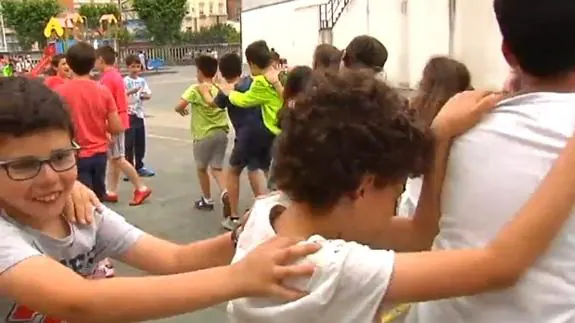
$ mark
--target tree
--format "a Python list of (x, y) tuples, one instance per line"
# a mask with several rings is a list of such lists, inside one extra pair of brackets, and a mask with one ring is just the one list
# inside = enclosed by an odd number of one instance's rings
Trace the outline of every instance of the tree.
[(190, 44), (205, 44), (228, 43), (240, 43), (240, 33), (236, 29), (229, 25), (225, 24), (217, 24), (207, 28), (202, 28), (197, 32), (185, 32), (181, 34), (180, 39), (181, 42)]
[(182, 21), (186, 13), (187, 0), (133, 0), (132, 4), (139, 17), (144, 23), (147, 29), (152, 37), (154, 42), (161, 44), (166, 44), (177, 40), (180, 32)]
[(86, 27), (93, 30), (98, 28), (100, 25), (100, 19), (103, 15), (108, 14), (112, 14), (119, 20), (121, 15), (120, 11), (117, 5), (112, 3), (100, 4), (89, 3), (81, 5), (78, 11), (80, 15), (86, 17)]
[(50, 18), (58, 15), (62, 10), (57, 0), (1, 0), (1, 9), (7, 26), (11, 28), (15, 31), (20, 47), (25, 50), (29, 50), (36, 41), (42, 46), (44, 46), (46, 39), (43, 34), (44, 29)]

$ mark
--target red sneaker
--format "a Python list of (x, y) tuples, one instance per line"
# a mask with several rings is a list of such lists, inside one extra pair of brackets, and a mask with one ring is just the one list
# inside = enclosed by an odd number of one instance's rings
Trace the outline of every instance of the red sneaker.
[(119, 200), (119, 198), (117, 194), (115, 193), (106, 193), (106, 194), (103, 199), (103, 202), (113, 203), (117, 203)]
[(135, 206), (140, 205), (151, 195), (152, 191), (150, 188), (146, 187), (146, 188), (142, 190), (138, 190), (134, 191), (134, 195), (132, 201), (130, 202), (130, 206)]

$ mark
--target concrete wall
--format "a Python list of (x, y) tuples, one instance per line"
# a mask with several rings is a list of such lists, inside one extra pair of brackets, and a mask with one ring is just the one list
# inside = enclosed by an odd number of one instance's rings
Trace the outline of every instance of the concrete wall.
[[(339, 48), (344, 48), (354, 36), (368, 34), (380, 39), (388, 48), (389, 58), (385, 70), (386, 77), (391, 84), (398, 86), (416, 87), (425, 64), (429, 58), (435, 55), (451, 55), (467, 64), (472, 74), (475, 87), (500, 87), (508, 71), (500, 50), (501, 39), (492, 9), (492, 0), (455, 0), (455, 20), (450, 25), (450, 0), (351, 0), (333, 30), (333, 44)], [(311, 64), (313, 50), (318, 41), (319, 13), (318, 4), (328, 0), (244, 0), (244, 4), (256, 8), (242, 12), (242, 33), (244, 46), (255, 40), (264, 39), (292, 64)]]
[(313, 52), (318, 43), (319, 15), (318, 1), (306, 0), (296, 0), (245, 11), (242, 12), (242, 42), (243, 52), (245, 52), (245, 47), (255, 40), (266, 40), (270, 48), (274, 48), (281, 56), (287, 58), (290, 65), (311, 65)]

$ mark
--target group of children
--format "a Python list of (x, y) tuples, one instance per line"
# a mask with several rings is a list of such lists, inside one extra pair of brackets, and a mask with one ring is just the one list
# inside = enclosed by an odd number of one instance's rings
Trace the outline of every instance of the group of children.
[[(115, 66), (116, 54), (112, 47), (104, 46), (97, 49), (86, 43), (78, 43), (68, 49), (65, 54), (55, 55), (51, 62), (51, 71), (44, 81), (47, 86), (57, 92), (71, 109), (76, 133), (75, 142), (80, 146), (78, 166), (80, 181), (93, 190), (100, 199), (107, 202), (119, 202), (117, 193), (121, 172), (134, 185), (134, 195), (129, 205), (141, 205), (150, 195), (152, 190), (143, 183), (142, 178), (156, 175), (151, 171), (144, 167), (145, 144), (145, 130), (143, 101), (151, 98), (151, 91), (145, 80), (139, 76), (141, 69), (139, 57), (130, 54), (126, 59), (126, 65), (129, 71), (127, 76), (123, 77)], [(93, 80), (93, 69), (100, 73), (98, 81)]]
[[(386, 47), (371, 36), (358, 36), (342, 52), (328, 45), (316, 48), (313, 67), (292, 68), (283, 85), (273, 64), (273, 56), (263, 40), (249, 45), (245, 54), (251, 70), (251, 80), (243, 80), (234, 55), (218, 60), (198, 57), (198, 84), (186, 90), (176, 110), (183, 115), (190, 113), (199, 181), (209, 182), (209, 171), (220, 181), (223, 200), (230, 199), (230, 187), (222, 177), (222, 147), (227, 146), (226, 110), (247, 113), (231, 123), (247, 134), (237, 141), (268, 135), (274, 147), (272, 172), (277, 191), (259, 197), (233, 232), (186, 245), (176, 245), (145, 233), (106, 207), (96, 205), (91, 223), (79, 224), (62, 215), (66, 206), (92, 204), (81, 197), (87, 190), (74, 182), (82, 171), (83, 151), (92, 147), (77, 142), (82, 137), (74, 130), (83, 126), (68, 92), (57, 89), (61, 96), (36, 81), (17, 77), (0, 79), (0, 219), (0, 289), (5, 296), (0, 300), (0, 313), (7, 322), (104, 322), (149, 320), (201, 309), (229, 300), (228, 310), (231, 322), (375, 322), (390, 304), (425, 301), (410, 313), (409, 322), (571, 322), (575, 317), (572, 294), (572, 225), (570, 218), (575, 200), (575, 139), (573, 131), (575, 44), (555, 41), (572, 39), (575, 4), (570, 0), (529, 1), (495, 0), (495, 11), (505, 40), (504, 53), (521, 78), (520, 92), (507, 94), (471, 90), (469, 73), (463, 64), (447, 58), (434, 58), (427, 64), (417, 95), (410, 103), (378, 77), (388, 59)], [(103, 128), (111, 133), (121, 133), (122, 123), (110, 93), (85, 80), (78, 48), (71, 48), (66, 58), (78, 82), (97, 93), (106, 109), (86, 109), (95, 115), (109, 116)], [(91, 280), (98, 262), (110, 256), (155, 276)], [(411, 217), (395, 216), (408, 178), (422, 176)], [(474, 230), (441, 232), (440, 218), (454, 222), (455, 204), (462, 210), (475, 215), (464, 220), (475, 225)], [(515, 161), (462, 148), (471, 144), (483, 150), (494, 149), (494, 143), (505, 147), (507, 154), (522, 157), (523, 177)], [(211, 209), (209, 185), (196, 207)], [(500, 219), (476, 211), (485, 208), (507, 210)], [(477, 205), (494, 189), (501, 203)], [(484, 241), (449, 244), (459, 234), (469, 241), (479, 233)], [(458, 158), (464, 153), (481, 167), (465, 167)], [(442, 195), (444, 180), (449, 194), (468, 194), (464, 200)], [(525, 128), (523, 141), (508, 140), (521, 137), (504, 130)], [(521, 181), (520, 194), (504, 189), (513, 186), (510, 180)], [(536, 310), (521, 309), (529, 299), (537, 299)], [(253, 122), (254, 117), (265, 132), (253, 132)], [(540, 52), (554, 42), (558, 51)], [(213, 81), (218, 68), (225, 82)], [(507, 289), (518, 294), (498, 299)], [(430, 245), (436, 236), (446, 245)], [(426, 301), (465, 296), (436, 303)], [(553, 132), (546, 128), (551, 124), (561, 125)], [(237, 162), (235, 172), (248, 165)], [(490, 236), (481, 222), (489, 222)], [(530, 146), (542, 138), (545, 145)], [(479, 180), (483, 186), (469, 191)]]

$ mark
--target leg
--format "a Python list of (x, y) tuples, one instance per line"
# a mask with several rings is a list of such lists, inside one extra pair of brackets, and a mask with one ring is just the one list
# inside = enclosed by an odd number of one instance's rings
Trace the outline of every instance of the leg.
[(211, 150), (212, 152), (210, 157), (209, 166), (212, 171), (212, 175), (214, 178), (221, 191), (225, 191), (225, 184), (224, 175), (222, 171), (228, 142), (227, 132), (219, 131), (212, 136)]
[(78, 174), (78, 181), (79, 181), (86, 186), (91, 189), (96, 193), (94, 190), (94, 188), (92, 180), (91, 157), (87, 157), (89, 158), (78, 158), (77, 164)]
[(255, 197), (261, 196), (266, 194), (267, 193), (266, 184), (266, 179), (265, 174), (262, 170), (258, 169), (254, 169), (256, 170), (249, 170), (248, 173), (248, 180), (253, 193)]
[(125, 159), (134, 166), (135, 145), (135, 141), (136, 129), (134, 124), (132, 120), (132, 116), (130, 116), (130, 128), (126, 130), (125, 135)]
[(153, 172), (148, 171), (147, 173), (144, 167), (144, 160), (146, 149), (146, 132), (145, 127), (144, 120), (138, 117), (139, 126), (135, 130), (135, 167), (138, 172), (140, 176), (144, 176), (149, 177), (154, 175)]
[(107, 158), (107, 154), (98, 154), (100, 155), (94, 156), (93, 179), (92, 177), (93, 185), (93, 192), (97, 195), (99, 199), (103, 200), (106, 195), (106, 180)]
[(229, 160), (229, 167), (226, 173), (226, 179), (227, 201), (223, 201), (224, 207), (223, 217), (226, 218), (230, 217), (237, 218), (239, 214), (240, 174), (248, 163), (248, 157), (250, 144), (244, 132), (241, 129), (236, 132), (236, 139)]
[(210, 155), (210, 151), (209, 138), (203, 138), (205, 139), (198, 140), (194, 142), (193, 151), (196, 165), (196, 169), (199, 185), (201, 190), (202, 196), (199, 200), (195, 201), (195, 208), (202, 210), (213, 210), (214, 204), (211, 198), (210, 181), (208, 170), (209, 159)]

